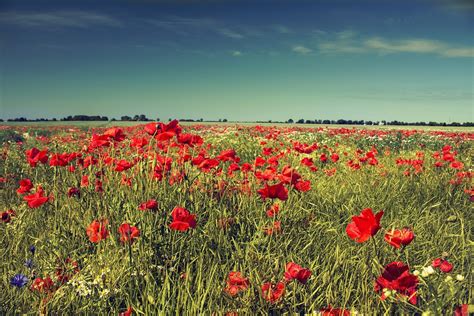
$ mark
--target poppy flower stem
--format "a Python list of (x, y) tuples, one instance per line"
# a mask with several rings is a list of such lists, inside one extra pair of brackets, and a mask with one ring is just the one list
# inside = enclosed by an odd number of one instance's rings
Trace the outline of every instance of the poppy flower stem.
[(132, 248), (131, 241), (129, 241), (128, 244), (129, 261), (130, 271), (129, 289), (129, 294), (131, 300), (132, 297), (132, 279), (133, 281), (132, 274), (133, 269), (132, 258)]
[[(377, 259), (376, 260), (377, 264), (379, 262), (378, 247), (375, 238), (371, 238), (373, 247), (372, 255), (370, 254), (367, 255), (367, 259), (366, 263), (367, 267), (372, 278), (376, 277), (376, 276), (373, 272), (371, 260), (371, 258)], [(374, 252), (375, 254), (375, 258), (373, 256)]]
[(402, 246), (402, 250), (404, 253), (405, 257), (405, 261), (407, 265), (411, 265), (409, 264), (408, 253), (408, 252), (405, 246)]

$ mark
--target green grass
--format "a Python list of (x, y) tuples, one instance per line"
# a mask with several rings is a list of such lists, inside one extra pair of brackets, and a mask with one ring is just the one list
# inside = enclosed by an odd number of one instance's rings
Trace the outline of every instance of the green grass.
[[(186, 126), (185, 131), (201, 135), (212, 147), (207, 153), (213, 158), (223, 149), (234, 148), (243, 161), (252, 163), (264, 147), (291, 148), (291, 141), (317, 142), (335, 149), (341, 157), (340, 162), (324, 164), (318, 161), (319, 154), (328, 150), (321, 148), (311, 154), (299, 154), (293, 151), (280, 158), (278, 170), (287, 165), (294, 166), (305, 180), (310, 180), (312, 189), (308, 192), (289, 191), (289, 200), (280, 203), (281, 210), (276, 219), (281, 221), (282, 233), (266, 236), (262, 230), (274, 221), (265, 215), (271, 201), (264, 202), (255, 192), (264, 185), (249, 174), (250, 195), (233, 191), (242, 185), (246, 177), (238, 171), (233, 178), (224, 174), (203, 173), (189, 163), (178, 165), (176, 159), (179, 155), (176, 148), (158, 153), (174, 158), (173, 170), (186, 171), (187, 177), (182, 183), (171, 185), (165, 180), (160, 182), (149, 178), (153, 163), (145, 158), (123, 173), (132, 179), (132, 186), (121, 185), (122, 174), (103, 164), (70, 172), (67, 168), (42, 165), (32, 168), (26, 162), (24, 150), (34, 147), (42, 148), (46, 145), (31, 137), (26, 137), (23, 147), (4, 142), (3, 151), (7, 153), (0, 165), (1, 175), (9, 179), (1, 187), (0, 196), (4, 210), (14, 209), (18, 215), (8, 224), (0, 223), (1, 263), (0, 314), (37, 314), (41, 312), (56, 314), (117, 314), (131, 305), (137, 314), (222, 314), (231, 311), (247, 314), (314, 312), (330, 305), (367, 314), (414, 314), (429, 310), (435, 314), (450, 314), (456, 305), (473, 303), (472, 280), (472, 229), (474, 221), (469, 196), (463, 191), (471, 186), (468, 178), (459, 185), (448, 184), (458, 171), (447, 167), (435, 169), (432, 153), (449, 143), (458, 150), (457, 159), (465, 163), (464, 170), (469, 170), (473, 153), (472, 142), (415, 135), (397, 143), (397, 134), (388, 140), (370, 140), (355, 134), (350, 136), (285, 130), (273, 141), (253, 128), (236, 129), (220, 125), (197, 130)], [(426, 278), (420, 277), (418, 305), (414, 306), (403, 300), (381, 300), (373, 288), (374, 281), (385, 265), (393, 261), (407, 262), (412, 272), (426, 266), (446, 252), (455, 269), (449, 274), (438, 272)], [(18, 289), (9, 284), (11, 277), (18, 273), (31, 274), (23, 264), (28, 257), (34, 259), (36, 276), (54, 275), (58, 263), (68, 257), (79, 263), (80, 271), (70, 281), (49, 294), (39, 294), (26, 288)], [(260, 287), (266, 281), (282, 280), (286, 265), (290, 260), (310, 269), (313, 274), (305, 286), (295, 281), (288, 284), (284, 298), (274, 305), (262, 299)], [(384, 210), (381, 229), (370, 242), (359, 244), (348, 238), (345, 229), (352, 216), (369, 207), (375, 211)], [(48, 146), (53, 153), (80, 151), (90, 137), (90, 132), (70, 131), (53, 130)], [(30, 178), (35, 185), (41, 184), (47, 193), (54, 193), (54, 201), (31, 210), (16, 192), (19, 179)], [(168, 229), (171, 210), (179, 204), (197, 215), (197, 227), (184, 233)], [(411, 227), (417, 237), (403, 252), (394, 249), (382, 239), (386, 229)], [(359, 147), (367, 152), (375, 143), (379, 152), (377, 166), (364, 165), (357, 172), (345, 165)], [(223, 292), (229, 271), (239, 271), (250, 280), (250, 288), (233, 298)], [(395, 163), (396, 157), (413, 158), (421, 150), (425, 153), (423, 173), (406, 177)], [(85, 229), (94, 219), (107, 218), (110, 237), (95, 245), (88, 240)], [(125, 221), (138, 227), (142, 234), (133, 245), (131, 264), (127, 246), (120, 243), (117, 228)], [(78, 186), (82, 175), (90, 175), (91, 186), (81, 189), (81, 198), (67, 198), (68, 187)], [(110, 156), (130, 161), (143, 155), (131, 151), (128, 146), (118, 150), (106, 149)], [(138, 204), (152, 198), (159, 202), (159, 210), (146, 212), (137, 209)], [(95, 173), (105, 171), (103, 194), (94, 191)], [(299, 162), (304, 157), (312, 157), (320, 170), (313, 172)], [(223, 218), (233, 218), (234, 223), (225, 231), (217, 223)], [(127, 145), (131, 135), (142, 135), (138, 128), (126, 127)], [(219, 193), (215, 189), (220, 181), (227, 181), (226, 189)], [(327, 176), (322, 170), (337, 168), (335, 176)], [(28, 252), (30, 244), (37, 248), (34, 258)], [(194, 158), (200, 149), (189, 150)], [(463, 281), (456, 280), (457, 273), (465, 277)], [(454, 280), (445, 282), (446, 275), (452, 276)], [(419, 142), (427, 146), (420, 150)], [(269, 142), (261, 147), (262, 140)]]

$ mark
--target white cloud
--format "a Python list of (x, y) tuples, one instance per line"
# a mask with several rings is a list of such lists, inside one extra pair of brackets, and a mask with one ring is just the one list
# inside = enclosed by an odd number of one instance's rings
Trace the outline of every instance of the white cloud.
[(434, 54), (439, 56), (455, 58), (456, 57), (474, 57), (474, 47), (457, 46), (443, 41), (418, 38), (393, 40), (380, 37), (365, 38), (357, 35), (355, 31), (342, 31), (344, 32), (332, 33), (332, 39), (321, 40), (318, 45), (319, 52), (327, 54), (334, 53), (376, 53), (383, 54), (406, 53), (429, 54)]
[(122, 25), (120, 21), (110, 16), (93, 12), (72, 10), (70, 11), (33, 12), (21, 12), (13, 11), (0, 13), (0, 23), (3, 23), (17, 25), (23, 27), (68, 27), (87, 28), (93, 25), (100, 25), (112, 27), (118, 27)]
[(466, 48), (449, 48), (444, 51), (443, 51), (441, 55), (447, 57), (469, 57), (474, 58), (474, 47), (468, 47)]
[(306, 55), (312, 52), (312, 49), (306, 47), (301, 45), (300, 45), (292, 47), (292, 51), (293, 51), (300, 54), (305, 55)]
[(372, 38), (367, 40), (366, 40), (364, 44), (367, 48), (372, 49), (379, 50), (383, 52), (402, 52), (425, 53), (435, 53), (446, 48), (446, 44), (437, 41), (422, 39), (413, 39), (394, 41), (388, 41), (381, 38)]

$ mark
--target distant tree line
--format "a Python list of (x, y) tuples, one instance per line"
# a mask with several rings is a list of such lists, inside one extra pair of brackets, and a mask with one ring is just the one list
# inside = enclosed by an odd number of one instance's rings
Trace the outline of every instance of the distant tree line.
[(449, 123), (443, 122), (436, 122), (432, 121), (428, 122), (408, 122), (393, 120), (395, 121), (388, 121), (384, 120), (380, 121), (360, 120), (347, 120), (343, 119), (335, 120), (322, 120), (318, 119), (316, 120), (300, 119), (296, 122), (292, 119), (290, 119), (285, 122), (290, 124), (294, 123), (301, 124), (323, 124), (330, 125), (328, 124), (351, 125), (381, 125), (404, 126), (467, 126), (471, 127), (474, 126), (474, 122), (466, 122), (462, 123), (456, 122)]
[[(53, 121), (57, 121), (57, 119), (56, 118), (48, 119), (43, 118), (31, 119), (31, 120), (24, 117), (19, 117), (21, 118), (7, 119), (8, 122), (42, 122)], [(2, 122), (5, 120), (1, 119), (0, 120)]]
[[(340, 119), (336, 120), (320, 119), (311, 120), (302, 118), (296, 121), (290, 118), (286, 121), (274, 121), (270, 120), (266, 121), (256, 121), (256, 123), (266, 123), (309, 124), (341, 125), (375, 125), (408, 126), (455, 126), (472, 127), (474, 126), (474, 122), (466, 122), (462, 123), (456, 122), (449, 123), (443, 122), (436, 122), (432, 121), (428, 122), (407, 122), (394, 120), (392, 121), (351, 120)], [(60, 119), (60, 121), (109, 121), (108, 117), (106, 116), (71, 115)], [(57, 118), (47, 119), (43, 118), (33, 119), (28, 119), (24, 117), (18, 117), (20, 118), (8, 119), (7, 122), (38, 122), (57, 121)], [(143, 114), (135, 115), (133, 117), (125, 115), (120, 117), (120, 121), (153, 121)], [(226, 118), (217, 120), (191, 119), (182, 118), (178, 121), (187, 122), (229, 122)], [(156, 118), (154, 121), (160, 121), (160, 118)], [(114, 117), (110, 121), (117, 121)], [(168, 121), (173, 120), (170, 117)], [(1, 123), (4, 119), (0, 119)]]
[(76, 115), (72, 116), (68, 116), (64, 118), (61, 119), (61, 121), (107, 121), (109, 120), (107, 116), (97, 116), (79, 115)]

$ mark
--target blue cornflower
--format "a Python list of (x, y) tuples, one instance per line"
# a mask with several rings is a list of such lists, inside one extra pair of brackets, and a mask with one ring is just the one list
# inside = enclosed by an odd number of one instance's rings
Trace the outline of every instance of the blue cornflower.
[(32, 254), (33, 256), (35, 253), (36, 247), (33, 245), (32, 244), (29, 248), (29, 250)]
[(33, 260), (31, 259), (27, 259), (24, 264), (24, 266), (30, 269), (32, 269), (34, 265)]
[(15, 286), (20, 288), (24, 286), (28, 283), (28, 277), (22, 274), (17, 274), (11, 278), (10, 283), (13, 286)]

